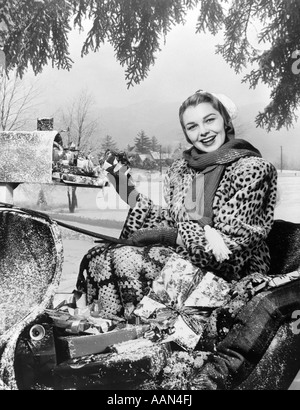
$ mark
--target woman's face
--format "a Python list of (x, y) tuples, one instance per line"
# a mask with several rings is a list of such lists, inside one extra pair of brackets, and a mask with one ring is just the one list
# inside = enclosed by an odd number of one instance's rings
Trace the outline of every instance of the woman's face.
[(226, 137), (225, 126), (223, 117), (221, 115), (210, 103), (205, 102), (199, 104), (196, 106), (189, 106), (185, 111), (182, 118), (186, 133), (189, 139), (196, 149), (205, 152), (211, 152), (216, 150), (224, 144)]

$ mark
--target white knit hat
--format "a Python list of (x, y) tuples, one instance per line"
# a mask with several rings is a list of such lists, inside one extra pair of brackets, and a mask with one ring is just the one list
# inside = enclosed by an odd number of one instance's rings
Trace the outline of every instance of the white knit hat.
[(223, 94), (218, 94), (201, 90), (199, 90), (195, 92), (198, 93), (208, 93), (212, 95), (220, 101), (226, 109), (231, 119), (232, 120), (233, 120), (237, 117), (238, 113), (238, 110), (236, 106), (230, 98)]
[(226, 109), (232, 120), (233, 120), (237, 117), (238, 113), (238, 110), (236, 106), (230, 98), (223, 94), (220, 94), (210, 93), (214, 96), (221, 102)]

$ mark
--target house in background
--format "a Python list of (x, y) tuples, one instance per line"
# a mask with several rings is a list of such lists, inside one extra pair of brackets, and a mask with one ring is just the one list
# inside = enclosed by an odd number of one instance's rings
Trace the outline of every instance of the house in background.
[(148, 169), (159, 169), (162, 167), (168, 166), (172, 163), (174, 159), (172, 154), (168, 153), (163, 153), (159, 151), (150, 151), (146, 154), (138, 153), (135, 147), (127, 151), (128, 158), (133, 167)]

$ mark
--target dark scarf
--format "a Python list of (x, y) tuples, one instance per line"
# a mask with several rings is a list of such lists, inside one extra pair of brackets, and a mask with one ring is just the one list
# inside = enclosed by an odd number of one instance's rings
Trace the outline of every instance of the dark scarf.
[(191, 168), (202, 172), (193, 181), (191, 189), (188, 193), (186, 199), (186, 205), (192, 219), (196, 220), (202, 226), (208, 225), (212, 226), (212, 207), (215, 194), (227, 165), (234, 162), (243, 157), (250, 156), (261, 157), (260, 152), (247, 141), (240, 139), (230, 139), (217, 150), (209, 153), (202, 152), (193, 147), (183, 153), (183, 157), (188, 163)]

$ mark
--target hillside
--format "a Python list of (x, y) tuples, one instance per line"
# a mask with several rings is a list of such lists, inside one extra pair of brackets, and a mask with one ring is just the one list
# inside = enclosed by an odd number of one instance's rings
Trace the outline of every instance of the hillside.
[(277, 131), (268, 132), (261, 128), (257, 128), (255, 124), (255, 117), (259, 111), (255, 104), (250, 104), (240, 108), (237, 124), (237, 129), (240, 129), (241, 133), (241, 137), (246, 139), (259, 148), (265, 158), (266, 158), (275, 164), (280, 168), (281, 164), (281, 146), (282, 148), (282, 161), (283, 169), (293, 169), (300, 170), (300, 160), (299, 156), (300, 150), (300, 122), (294, 124), (294, 128), (288, 130), (284, 129)]

